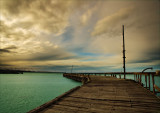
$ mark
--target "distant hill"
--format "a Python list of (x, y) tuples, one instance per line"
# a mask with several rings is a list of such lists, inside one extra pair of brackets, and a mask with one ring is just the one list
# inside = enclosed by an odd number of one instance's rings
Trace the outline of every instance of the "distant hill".
[(23, 71), (18, 70), (14, 70), (4, 69), (0, 69), (0, 74), (23, 74)]

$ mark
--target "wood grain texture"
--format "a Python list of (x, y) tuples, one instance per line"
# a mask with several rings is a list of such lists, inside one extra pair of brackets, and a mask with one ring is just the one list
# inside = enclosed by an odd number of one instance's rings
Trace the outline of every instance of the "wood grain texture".
[(84, 85), (80, 88), (66, 96), (62, 98), (58, 101), (50, 106), (39, 112), (40, 113), (160, 113), (160, 99), (158, 98), (150, 92), (148, 91), (137, 83), (131, 80), (118, 79), (114, 77), (96, 76), (90, 76), (91, 81), (87, 84)]

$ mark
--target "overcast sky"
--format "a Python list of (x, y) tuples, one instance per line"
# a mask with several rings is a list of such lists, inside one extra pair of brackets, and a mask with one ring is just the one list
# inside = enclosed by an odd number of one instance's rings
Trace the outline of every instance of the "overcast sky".
[(141, 71), (147, 67), (153, 67), (154, 71), (160, 68), (160, 0), (0, 0), (0, 52), (0, 66), (4, 68), (15, 68), (46, 71), (65, 71), (70, 72), (72, 64), (74, 67), (73, 72), (102, 72), (121, 71), (123, 70), (122, 47), (122, 25), (124, 25), (125, 29), (126, 57), (126, 71)]

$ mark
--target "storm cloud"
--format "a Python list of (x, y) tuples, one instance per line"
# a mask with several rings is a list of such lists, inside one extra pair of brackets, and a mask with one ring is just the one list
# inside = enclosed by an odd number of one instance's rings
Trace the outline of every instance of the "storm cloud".
[(141, 0), (137, 1), (132, 0), (128, 1), (120, 0), (116, 1), (106, 0), (97, 0), (99, 1), (91, 0), (1, 0), (0, 23), (1, 24), (0, 31), (0, 58), (2, 66), (8, 66), (28, 68), (39, 68), (41, 70), (50, 70), (54, 68), (56, 70), (64, 70), (65, 67), (75, 66), (75, 71), (108, 71), (110, 70), (121, 71), (122, 67), (122, 25), (126, 26), (125, 27), (126, 59), (126, 61), (129, 71), (137, 69), (137, 64), (141, 70), (143, 67), (152, 66), (158, 69), (160, 64), (160, 38), (159, 27), (160, 23), (159, 19), (160, 5), (160, 0), (148, 1)]

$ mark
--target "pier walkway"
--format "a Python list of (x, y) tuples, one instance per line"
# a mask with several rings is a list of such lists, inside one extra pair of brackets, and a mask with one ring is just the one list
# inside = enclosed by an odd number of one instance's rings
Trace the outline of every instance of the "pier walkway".
[(141, 85), (137, 83), (132, 80), (118, 79), (114, 77), (104, 76), (93, 76), (95, 75), (88, 77), (90, 78), (90, 82), (79, 87), (73, 89), (65, 94), (64, 94), (57, 98), (29, 112), (32, 113), (36, 112), (41, 113), (160, 113), (160, 99), (158, 98), (152, 93), (146, 89), (141, 86)]

